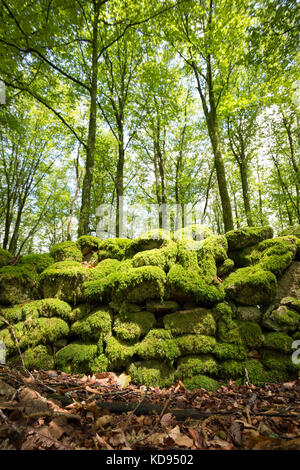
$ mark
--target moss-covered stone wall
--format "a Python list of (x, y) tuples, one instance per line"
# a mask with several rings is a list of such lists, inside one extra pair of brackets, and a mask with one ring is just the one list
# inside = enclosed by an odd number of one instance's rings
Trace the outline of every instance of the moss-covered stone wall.
[[(300, 367), (292, 363), (292, 342), (300, 337), (300, 235), (298, 227), (290, 227), (274, 239), (271, 227), (256, 227), (240, 229), (216, 236), (206, 227), (194, 225), (174, 233), (156, 229), (134, 240), (120, 239), (101, 240), (91, 236), (80, 237), (76, 242), (66, 242), (53, 246), (49, 254), (23, 256), (17, 265), (10, 264), (12, 257), (8, 252), (0, 252), (0, 315), (14, 327), (27, 369), (56, 369), (77, 374), (90, 374), (106, 371), (128, 372), (134, 383), (160, 387), (169, 386), (176, 380), (181, 380), (187, 388), (203, 387), (212, 390), (231, 380), (245, 382), (247, 375), (252, 383), (280, 382), (297, 376)], [(0, 321), (0, 340), (6, 343), (8, 364), (20, 365), (20, 359), (12, 332), (6, 323)]]

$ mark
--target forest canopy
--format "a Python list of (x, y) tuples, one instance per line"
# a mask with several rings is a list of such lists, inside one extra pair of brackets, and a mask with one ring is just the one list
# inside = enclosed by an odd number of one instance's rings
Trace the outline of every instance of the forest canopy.
[(300, 143), (299, 10), (296, 0), (161, 0), (157, 2), (146, 0), (38, 0), (31, 2), (20, 0), (0, 0), (0, 142), (0, 244), (14, 255), (48, 250), (52, 245), (84, 235), (95, 235), (103, 214), (98, 207), (109, 207), (108, 217), (115, 236), (134, 237), (140, 233), (125, 231), (126, 225), (137, 229), (141, 218), (147, 219), (153, 207), (160, 207), (158, 226), (163, 227), (166, 210), (171, 207), (170, 228), (176, 231), (189, 210), (190, 223), (206, 224), (216, 235), (244, 226), (273, 226), (276, 232), (300, 222), (299, 147)]

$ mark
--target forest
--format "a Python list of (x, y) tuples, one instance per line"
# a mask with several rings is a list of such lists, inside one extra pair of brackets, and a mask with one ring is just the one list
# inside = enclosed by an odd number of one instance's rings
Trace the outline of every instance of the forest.
[(296, 0), (160, 0), (0, 0), (0, 450), (203, 450), (300, 450), (300, 233), (300, 10)]
[[(158, 2), (138, 1), (28, 1), (1, 1), (0, 76), (4, 88), (5, 104), (1, 104), (0, 210), (1, 244), (13, 254), (47, 251), (54, 244), (83, 235), (95, 235), (98, 223), (97, 208), (105, 204), (113, 209), (115, 235), (119, 237), (122, 205), (137, 205), (146, 217), (151, 205), (181, 208), (188, 205), (192, 223), (204, 223), (216, 234), (244, 226), (272, 225), (276, 231), (300, 222), (299, 169), (299, 10), (295, 1), (221, 1), (167, 0)], [(135, 215), (127, 210), (128, 222)]]

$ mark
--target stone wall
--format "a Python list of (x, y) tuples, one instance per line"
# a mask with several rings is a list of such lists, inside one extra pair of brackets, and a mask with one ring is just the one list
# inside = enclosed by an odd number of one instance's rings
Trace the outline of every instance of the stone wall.
[[(259, 385), (268, 382), (279, 382), (298, 376), (299, 367), (291, 360), (293, 340), (300, 339), (300, 235), (298, 227), (289, 228), (274, 239), (271, 227), (246, 228), (232, 231), (222, 236), (216, 236), (206, 227), (195, 225), (174, 233), (161, 230), (152, 231), (134, 240), (120, 239), (101, 240), (91, 236), (83, 236), (76, 242), (66, 242), (53, 246), (49, 254), (23, 256), (15, 266), (9, 252), (0, 249), (0, 315), (14, 327), (27, 369), (57, 369), (74, 374), (91, 374), (108, 370), (128, 373), (134, 383), (162, 387), (169, 386), (175, 381), (181, 380), (187, 388), (201, 387), (212, 390), (231, 380), (245, 382), (247, 375), (252, 383)], [(0, 322), (0, 340), (6, 343), (8, 363), (19, 366), (20, 359), (12, 332), (5, 322)]]

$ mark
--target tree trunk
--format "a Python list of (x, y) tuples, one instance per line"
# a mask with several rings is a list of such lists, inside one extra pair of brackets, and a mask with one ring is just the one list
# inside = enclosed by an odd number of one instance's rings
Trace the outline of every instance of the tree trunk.
[(124, 137), (124, 133), (122, 124), (120, 122), (118, 132), (118, 151), (119, 155), (118, 159), (116, 175), (116, 199), (117, 197), (116, 206), (116, 237), (123, 236), (123, 205), (124, 183), (124, 164), (125, 160)]
[(253, 226), (253, 222), (252, 218), (250, 202), (249, 190), (248, 179), (248, 172), (247, 163), (243, 157), (240, 162), (239, 167), (241, 179), (243, 198), (245, 212), (246, 216), (247, 224), (249, 226)]
[(78, 236), (86, 235), (89, 231), (89, 219), (91, 192), (93, 177), (94, 166), (95, 146), (96, 137), (97, 91), (98, 65), (98, 31), (99, 9), (99, 4), (97, 0), (94, 4), (94, 18), (93, 25), (92, 48), (92, 76), (90, 92), (90, 109), (89, 126), (87, 147), (86, 152), (85, 175), (83, 180), (82, 195), (81, 207), (79, 221)]

